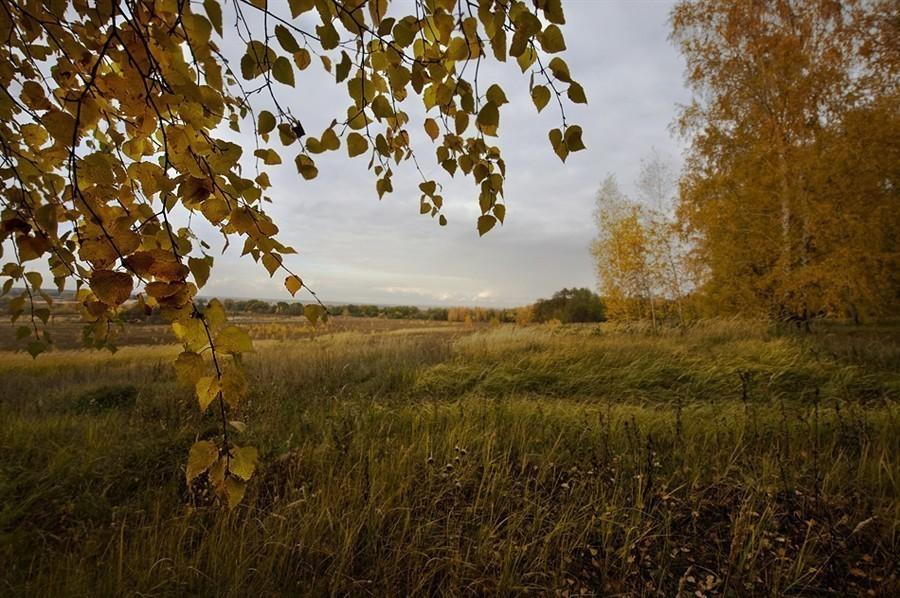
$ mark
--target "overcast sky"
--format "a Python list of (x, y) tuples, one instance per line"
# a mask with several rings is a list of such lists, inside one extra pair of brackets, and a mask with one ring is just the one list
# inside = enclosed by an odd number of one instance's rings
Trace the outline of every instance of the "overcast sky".
[[(615, 173), (624, 190), (631, 191), (641, 160), (653, 147), (679, 165), (683, 144), (669, 132), (679, 104), (690, 97), (683, 85), (683, 61), (667, 38), (670, 1), (565, 0), (567, 59), (575, 79), (583, 85), (589, 100), (588, 106), (566, 106), (568, 123), (582, 125), (587, 150), (571, 155), (563, 165), (553, 153), (546, 132), (560, 124), (552, 103), (538, 116), (528, 94), (528, 80), (513, 62), (482, 70), (481, 90), (496, 80), (512, 102), (501, 109), (500, 143), (507, 165), (505, 224), (479, 239), (475, 226), (478, 213), (476, 188), (470, 179), (452, 178), (433, 162), (434, 147), (423, 133), (412, 139), (424, 173), (444, 185), (446, 228), (418, 212), (418, 179), (411, 162), (395, 168), (394, 193), (379, 201), (364, 158), (346, 159), (346, 149), (316, 157), (320, 176), (310, 183), (298, 177), (291, 158), (271, 171), (273, 205), (267, 209), (281, 229), (280, 239), (300, 252), (288, 258), (293, 269), (326, 301), (428, 305), (514, 306), (532, 302), (563, 287), (597, 287), (588, 248), (594, 233), (592, 215), (595, 191), (607, 173)], [(336, 86), (310, 68), (298, 75), (296, 89), (282, 88), (282, 96), (312, 135), (318, 135), (334, 118), (344, 116), (348, 102), (345, 85)], [(272, 280), (260, 265), (240, 256), (237, 242), (223, 255), (216, 254), (216, 267), (203, 295), (286, 299), (282, 275)], [(417, 129), (425, 116), (412, 96), (405, 107)], [(201, 230), (203, 238), (216, 238)]]

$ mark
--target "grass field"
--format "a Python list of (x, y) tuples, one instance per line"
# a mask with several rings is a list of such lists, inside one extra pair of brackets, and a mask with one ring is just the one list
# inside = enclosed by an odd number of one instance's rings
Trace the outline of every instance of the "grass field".
[(896, 327), (823, 329), (805, 337), (774, 333), (761, 324), (721, 320), (656, 334), (612, 325), (468, 329), (461, 326), (340, 322), (328, 333), (268, 333), (256, 326), (257, 352), (246, 361), (254, 390), (240, 417), (250, 424), (246, 441), (260, 447), (263, 462), (241, 507), (230, 513), (203, 506), (202, 488), (185, 488), (182, 464), (197, 433), (215, 433), (215, 419), (199, 415), (190, 392), (175, 385), (170, 362), (179, 349), (166, 344), (123, 347), (117, 354), (59, 351), (38, 357), (0, 352), (0, 557), (3, 561), (1, 593), (21, 595), (363, 595), (556, 593), (566, 595), (897, 595), (900, 590), (900, 334)]

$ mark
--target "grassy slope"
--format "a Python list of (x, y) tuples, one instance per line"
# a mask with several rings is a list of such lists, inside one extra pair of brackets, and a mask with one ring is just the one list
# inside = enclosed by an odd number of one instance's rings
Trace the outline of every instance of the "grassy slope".
[(181, 464), (197, 430), (215, 430), (215, 421), (197, 416), (190, 393), (175, 387), (168, 363), (176, 350), (166, 346), (125, 348), (114, 356), (77, 352), (44, 355), (37, 361), (7, 353), (0, 361), (0, 557), (6, 565), (0, 592), (61, 595), (132, 593), (221, 595), (323, 593), (379, 594), (553, 591), (674, 595), (679, 590), (689, 594), (852, 593), (900, 591), (895, 569), (900, 549), (900, 346), (895, 332), (818, 334), (813, 338), (773, 336), (754, 325), (721, 321), (689, 331), (653, 336), (612, 327), (504, 329), (463, 335), (456, 329), (335, 334), (312, 341), (263, 342), (248, 364), (255, 390), (242, 415), (265, 459), (242, 508), (228, 516), (209, 508), (186, 509)]

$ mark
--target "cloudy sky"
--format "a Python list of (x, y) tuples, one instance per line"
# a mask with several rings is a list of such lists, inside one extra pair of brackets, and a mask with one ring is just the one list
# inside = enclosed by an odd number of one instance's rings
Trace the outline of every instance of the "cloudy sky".
[[(679, 104), (690, 98), (682, 83), (684, 63), (667, 38), (670, 1), (567, 0), (565, 34), (568, 47), (565, 57), (575, 78), (586, 88), (588, 106), (567, 106), (567, 120), (582, 125), (587, 150), (574, 154), (563, 165), (552, 152), (546, 132), (560, 124), (552, 103), (538, 116), (529, 98), (527, 75), (523, 76), (514, 62), (482, 70), (482, 90), (493, 80), (501, 84), (512, 102), (501, 109), (500, 145), (507, 163), (506, 197), (508, 210), (505, 224), (479, 239), (476, 229), (477, 193), (471, 179), (452, 179), (433, 161), (432, 143), (423, 135), (412, 138), (425, 175), (442, 183), (448, 227), (438, 227), (436, 220), (418, 214), (418, 178), (411, 163), (395, 168), (394, 193), (379, 201), (374, 189), (374, 178), (362, 158), (347, 161), (345, 150), (317, 157), (320, 176), (311, 183), (298, 178), (291, 159), (271, 171), (273, 205), (268, 209), (281, 229), (280, 240), (299, 250), (290, 260), (293, 269), (326, 301), (398, 304), (512, 306), (531, 302), (566, 286), (596, 287), (588, 246), (594, 233), (592, 215), (595, 191), (607, 173), (615, 173), (623, 189), (631, 191), (642, 158), (653, 148), (678, 164), (684, 144), (669, 132)], [(337, 86), (311, 68), (299, 74), (296, 89), (283, 88), (282, 97), (311, 134), (318, 135), (333, 119), (344, 114), (348, 103), (345, 86)], [(270, 280), (264, 269), (232, 247), (223, 255), (217, 255), (213, 278), (204, 290), (205, 295), (285, 299), (282, 275)], [(424, 116), (410, 99), (405, 107), (414, 123), (421, 123)]]

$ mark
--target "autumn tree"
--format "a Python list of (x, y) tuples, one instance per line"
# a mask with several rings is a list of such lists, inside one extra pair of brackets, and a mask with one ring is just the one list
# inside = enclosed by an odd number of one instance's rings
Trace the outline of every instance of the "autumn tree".
[(658, 294), (674, 306), (679, 322), (683, 325), (685, 321), (684, 297), (691, 287), (692, 275), (687, 258), (689, 246), (686, 242), (675, 216), (677, 172), (673, 164), (654, 149), (641, 162), (640, 172), (636, 184), (643, 209), (643, 219), (649, 241), (649, 259), (651, 263), (649, 269), (659, 290)]
[(525, 326), (532, 323), (534, 320), (534, 307), (531, 305), (516, 307), (515, 314), (515, 323), (519, 326)]
[(680, 191), (680, 218), (691, 236), (697, 261), (706, 271), (703, 289), (720, 311), (765, 314), (775, 318), (806, 321), (815, 314), (849, 315), (896, 313), (900, 296), (898, 228), (900, 224), (900, 135), (900, 4), (892, 0), (730, 2), (726, 0), (684, 0), (672, 12), (672, 36), (687, 61), (686, 81), (695, 92), (695, 100), (683, 110), (678, 124), (691, 143)]
[(607, 305), (610, 318), (618, 320), (649, 320), (655, 329), (662, 320), (677, 319), (682, 325), (685, 321), (684, 298), (692, 287), (688, 259), (688, 246), (674, 217), (676, 172), (673, 165), (654, 150), (641, 161), (640, 171), (635, 184), (637, 195), (635, 199), (628, 197), (619, 187), (614, 175), (608, 175), (596, 194), (595, 219), (597, 235), (590, 248), (595, 262), (598, 286)]
[[(75, 284), (89, 347), (113, 347), (124, 304), (131, 296), (168, 319), (184, 348), (175, 364), (179, 380), (193, 388), (202, 411), (213, 408), (221, 429), (217, 437), (199, 439), (189, 450), (187, 481), (205, 473), (223, 504), (238, 504), (256, 465), (257, 451), (238, 442), (245, 426), (237, 418), (248, 385), (239, 358), (254, 348), (246, 331), (229, 322), (221, 301), (196, 301), (197, 292), (208, 281), (213, 263), (209, 243), (196, 237), (189, 223), (202, 219), (283, 282), (292, 295), (305, 288), (314, 298), (304, 313), (314, 323), (325, 310), (287, 262), (294, 249), (278, 240), (279, 228), (265, 212), (271, 186), (267, 168), (292, 160), (301, 179), (317, 177), (316, 155), (339, 150), (368, 162), (379, 197), (392, 191), (395, 168), (407, 161), (417, 164), (409, 130), (420, 126), (434, 144), (435, 161), (452, 176), (458, 173), (474, 181), (480, 210), (476, 228), (482, 235), (504, 220), (506, 164), (493, 140), (499, 132), (506, 91), (478, 78), (484, 61), (513, 61), (528, 78), (531, 97), (539, 112), (553, 99), (562, 125), (548, 134), (553, 151), (562, 159), (583, 148), (580, 127), (565, 121), (565, 102), (587, 102), (562, 57), (564, 15), (560, 0), (482, 0), (461, 3), (456, 0), (286, 0), (183, 1), (175, 0), (0, 0), (0, 185), (3, 294), (9, 294), (12, 320), (25, 321), (18, 334), (32, 356), (46, 350), (52, 338), (47, 328), (53, 301), (43, 287)], [(347, 93), (347, 104), (323, 130), (307, 131), (288, 101), (293, 93), (310, 93), (298, 83), (310, 68), (324, 68)], [(446, 225), (440, 183), (424, 178), (419, 185), (419, 211)], [(428, 114), (423, 122), (411, 123), (406, 108), (411, 101), (421, 101)], [(253, 136), (248, 148), (226, 139), (226, 128)], [(240, 60), (231, 64), (223, 52), (225, 42), (244, 48)]]
[(596, 197), (595, 217), (598, 235), (591, 245), (591, 252), (595, 262), (599, 289), (607, 306), (610, 319), (627, 320), (650, 319), (656, 327), (656, 299), (657, 283), (652, 248), (652, 231), (645, 219), (645, 211), (640, 204), (629, 199), (620, 189), (614, 175), (610, 175), (604, 180)]

